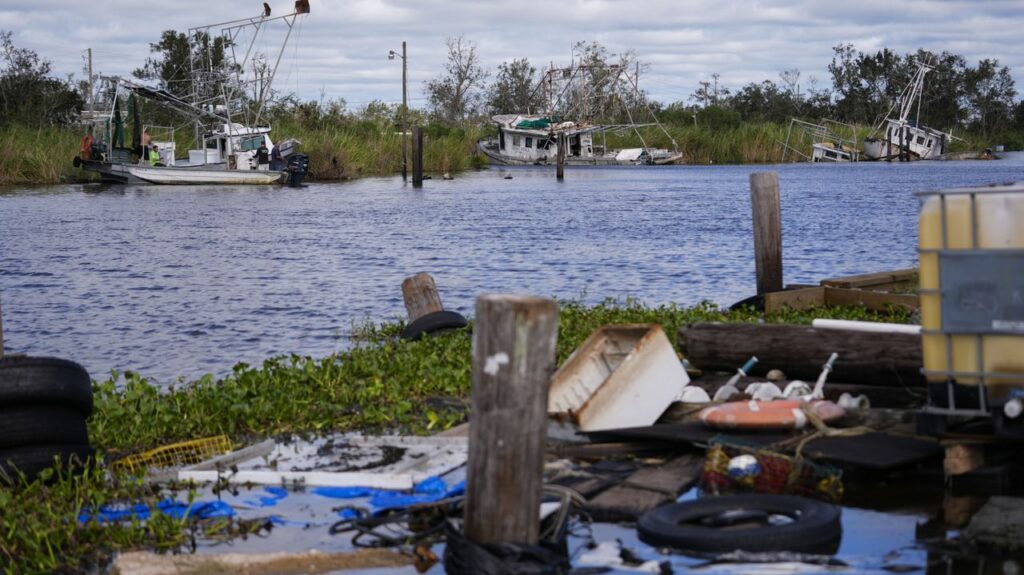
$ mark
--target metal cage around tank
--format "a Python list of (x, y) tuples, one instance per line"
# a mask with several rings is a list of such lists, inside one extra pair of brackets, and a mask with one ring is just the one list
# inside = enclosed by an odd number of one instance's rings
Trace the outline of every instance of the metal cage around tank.
[(1003, 418), (1005, 403), (1024, 397), (1024, 182), (975, 188), (961, 188), (919, 193), (922, 200), (919, 247), (921, 267), (922, 343), (924, 362), (923, 372), (929, 382), (929, 399), (922, 413), (934, 416), (977, 416)]

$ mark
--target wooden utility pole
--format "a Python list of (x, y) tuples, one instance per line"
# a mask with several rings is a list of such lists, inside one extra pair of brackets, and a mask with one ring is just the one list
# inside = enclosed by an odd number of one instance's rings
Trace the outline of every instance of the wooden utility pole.
[(430, 274), (422, 272), (404, 279), (402, 286), (403, 299), (409, 316), (409, 321), (412, 322), (428, 314), (443, 311), (443, 306), (435, 282)]
[(407, 144), (407, 119), (408, 115), (407, 98), (407, 44), (405, 40), (402, 43), (402, 112), (401, 116), (402, 130), (402, 170), (403, 182), (407, 182), (407, 163), (408, 159)]
[(88, 80), (87, 85), (88, 92), (86, 102), (89, 110), (92, 111), (93, 97), (94, 90), (93, 81), (93, 68), (92, 49), (88, 47), (87, 51), (88, 57), (87, 56), (88, 70)]
[(489, 294), (478, 297), (475, 309), (476, 324), (473, 335), (471, 419), (464, 522), (465, 537), (477, 543), (537, 544), (539, 537), (539, 505), (541, 500), (544, 448), (547, 425), (547, 406), (550, 377), (554, 371), (558, 321), (558, 304), (550, 299), (528, 296)]
[(423, 183), (423, 129), (419, 126), (414, 126), (412, 132), (412, 182), (414, 187), (422, 187)]
[(774, 172), (757, 172), (750, 175), (750, 188), (752, 207), (757, 290), (758, 294), (783, 290), (781, 207), (778, 173)]

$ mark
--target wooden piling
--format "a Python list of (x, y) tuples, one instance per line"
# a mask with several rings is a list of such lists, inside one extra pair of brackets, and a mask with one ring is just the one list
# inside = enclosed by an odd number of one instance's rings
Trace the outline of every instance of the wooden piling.
[(489, 294), (478, 297), (476, 304), (476, 324), (473, 336), (471, 414), (464, 529), (466, 537), (478, 543), (494, 543), (537, 544), (539, 536), (539, 505), (541, 500), (543, 463), (549, 381), (555, 367), (555, 349), (557, 340), (558, 306), (554, 300), (529, 296)]
[(423, 183), (423, 129), (419, 126), (414, 126), (412, 136), (412, 182), (414, 187), (422, 187)]
[(409, 321), (412, 322), (431, 313), (443, 311), (443, 306), (436, 285), (431, 275), (424, 272), (405, 278), (402, 284), (403, 299), (409, 316)]
[(0, 300), (0, 359), (4, 358), (4, 346), (3, 327), (2, 300)]
[(781, 220), (781, 206), (778, 174), (774, 172), (757, 172), (750, 175), (750, 187), (753, 217), (754, 244), (757, 285), (757, 294), (779, 291), (783, 289), (782, 235)]
[(564, 132), (560, 132), (557, 137), (556, 171), (556, 178), (559, 182), (564, 180), (564, 168), (566, 155), (566, 151), (565, 149), (567, 141)]

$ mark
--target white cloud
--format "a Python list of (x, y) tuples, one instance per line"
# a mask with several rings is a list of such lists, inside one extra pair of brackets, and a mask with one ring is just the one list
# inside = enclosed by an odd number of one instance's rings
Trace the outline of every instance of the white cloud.
[[(746, 83), (777, 78), (779, 70), (797, 68), (826, 86), (833, 45), (848, 42), (865, 51), (887, 47), (903, 53), (921, 48), (961, 53), (971, 62), (992, 57), (1011, 67), (1024, 93), (1024, 56), (1016, 48), (1024, 16), (1024, 4), (1017, 1), (989, 0), (860, 0), (856, 2), (703, 0), (584, 0), (499, 2), (478, 0), (311, 0), (311, 12), (296, 29), (280, 68), (278, 89), (297, 92), (306, 99), (341, 97), (356, 105), (375, 99), (400, 100), (401, 61), (388, 61), (387, 52), (408, 40), (410, 95), (415, 103), (422, 102), (422, 83), (440, 72), (445, 54), (444, 38), (461, 34), (476, 44), (483, 64), (492, 69), (503, 61), (527, 56), (536, 67), (567, 63), (574, 41), (597, 40), (614, 52), (632, 49), (648, 67), (640, 82), (659, 101), (685, 100), (701, 81), (718, 72), (722, 84), (734, 88)], [(5, 0), (0, 7), (0, 28), (15, 31), (15, 44), (32, 49), (53, 62), (56, 73), (81, 75), (83, 52), (92, 46), (96, 71), (127, 75), (150, 55), (148, 46), (166, 29), (186, 30), (191, 27), (260, 13), (262, 0), (178, 0), (172, 4), (141, 4), (136, 0)], [(276, 15), (290, 11), (291, 1), (269, 0)]]

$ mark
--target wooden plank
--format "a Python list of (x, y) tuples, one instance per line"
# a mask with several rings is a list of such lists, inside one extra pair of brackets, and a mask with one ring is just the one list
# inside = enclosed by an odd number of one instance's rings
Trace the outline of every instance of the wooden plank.
[(913, 268), (848, 276), (826, 279), (820, 282), (821, 286), (844, 288), (851, 289), (855, 288), (862, 289), (869, 288), (876, 291), (887, 291), (899, 287), (911, 287), (918, 282), (918, 268)]
[(691, 487), (699, 480), (704, 464), (703, 455), (687, 454), (676, 458), (659, 467), (639, 469), (624, 482), (603, 492), (588, 502), (584, 509), (596, 521), (619, 521), (634, 520), (644, 513), (659, 506), (672, 502), (683, 492)]
[(869, 309), (879, 311), (886, 311), (891, 307), (900, 307), (914, 311), (920, 307), (919, 299), (916, 294), (897, 294), (859, 289), (847, 289), (831, 287), (824, 287), (824, 299), (827, 305), (842, 306), (863, 306)]
[(807, 309), (813, 307), (825, 305), (825, 288), (821, 287), (809, 287), (811, 288), (796, 289), (766, 293), (765, 296), (765, 312), (771, 312), (780, 311), (786, 308), (797, 310)]
[[(931, 459), (938, 459), (943, 452), (942, 446), (930, 439), (876, 432), (847, 437), (824, 437), (808, 442), (803, 451), (804, 455), (817, 460), (823, 460), (845, 468), (859, 468), (874, 471), (885, 471), (910, 466)], [(594, 441), (672, 441), (677, 444), (686, 443), (701, 446), (706, 445), (713, 437), (722, 437), (739, 441), (745, 444), (768, 447), (779, 442), (792, 440), (808, 432), (742, 432), (726, 431), (708, 428), (697, 420), (678, 424), (656, 425), (645, 428), (597, 432), (588, 434)]]
[(771, 369), (781, 369), (789, 379), (815, 380), (829, 355), (834, 352), (839, 354), (831, 378), (848, 383), (897, 386), (925, 386), (925, 381), (920, 372), (922, 361), (921, 337), (912, 334), (894, 333), (869, 333), (847, 330), (816, 329), (808, 326), (769, 324), (744, 324), (702, 323), (680, 328), (679, 344), (684, 356), (694, 366), (701, 370), (733, 372), (753, 355), (761, 361), (751, 370), (753, 375), (763, 376)]
[(477, 298), (475, 313), (477, 323), (473, 338), (470, 434), (464, 528), (466, 537), (478, 543), (536, 544), (539, 536), (539, 508), (542, 492), (542, 479), (547, 417), (548, 385), (556, 364), (555, 352), (558, 322), (558, 306), (555, 301), (539, 297), (490, 294)]
[(753, 218), (755, 261), (757, 284), (757, 295), (781, 291), (783, 286), (782, 236), (781, 209), (778, 172), (757, 172), (750, 175), (750, 189)]

